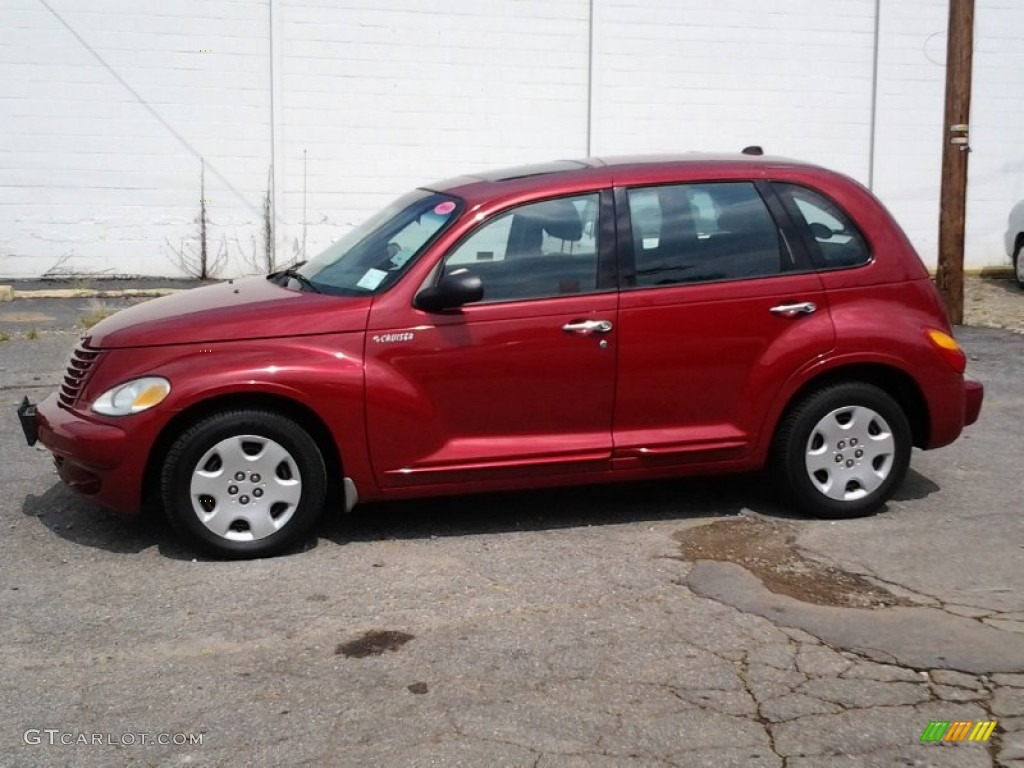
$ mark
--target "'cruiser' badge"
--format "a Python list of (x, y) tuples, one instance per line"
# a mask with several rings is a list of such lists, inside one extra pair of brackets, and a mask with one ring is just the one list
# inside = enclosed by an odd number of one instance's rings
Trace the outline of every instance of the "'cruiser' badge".
[(372, 341), (376, 343), (391, 343), (409, 341), (413, 340), (416, 335), (412, 332), (402, 332), (400, 333), (393, 333), (381, 334), (372, 336)]

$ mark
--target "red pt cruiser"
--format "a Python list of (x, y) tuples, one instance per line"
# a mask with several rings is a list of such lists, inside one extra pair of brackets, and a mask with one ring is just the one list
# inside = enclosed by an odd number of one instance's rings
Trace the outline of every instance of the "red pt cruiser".
[(849, 178), (806, 164), (765, 157), (692, 155), (561, 162), (461, 177), (412, 191), (306, 263), (268, 276), (231, 281), (138, 305), (101, 322), (74, 349), (62, 388), (36, 407), (26, 402), (19, 411), (27, 437), (50, 448), (63, 481), (100, 504), (128, 516), (155, 500), (178, 529), (204, 548), (229, 557), (267, 556), (289, 548), (308, 532), (334, 490), (345, 507), (371, 500), (752, 470), (768, 467), (793, 505), (814, 516), (840, 518), (870, 513), (884, 504), (905, 477), (912, 449), (946, 446), (979, 416), (984, 388), (964, 376), (965, 362), (926, 270), (900, 227), (868, 191)]

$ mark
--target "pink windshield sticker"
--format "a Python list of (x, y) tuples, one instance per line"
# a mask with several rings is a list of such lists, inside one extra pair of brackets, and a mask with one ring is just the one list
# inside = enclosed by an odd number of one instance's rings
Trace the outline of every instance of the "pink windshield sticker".
[(445, 201), (436, 205), (433, 212), (438, 215), (446, 215), (451, 213), (456, 207), (455, 203), (450, 201)]

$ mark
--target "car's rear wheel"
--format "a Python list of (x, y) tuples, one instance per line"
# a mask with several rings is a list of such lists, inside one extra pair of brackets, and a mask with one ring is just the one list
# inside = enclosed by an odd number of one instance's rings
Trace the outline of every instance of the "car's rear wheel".
[(912, 438), (908, 419), (898, 403), (881, 388), (858, 382), (849, 382), (828, 386), (809, 395), (791, 410), (778, 429), (773, 449), (772, 469), (782, 488), (803, 512), (819, 517), (836, 519), (861, 516), (875, 512), (889, 499), (905, 478), (912, 449)]
[(326, 468), (318, 445), (300, 425), (277, 413), (260, 410), (239, 410), (212, 415), (183, 432), (173, 443), (167, 455), (160, 480), (164, 510), (175, 527), (207, 550), (225, 557), (239, 558), (272, 556), (294, 546), (309, 530), (323, 509), (326, 489)]

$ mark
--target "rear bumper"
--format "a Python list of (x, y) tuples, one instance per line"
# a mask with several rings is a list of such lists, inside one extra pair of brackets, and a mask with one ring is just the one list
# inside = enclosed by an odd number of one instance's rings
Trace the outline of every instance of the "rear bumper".
[(984, 397), (984, 387), (982, 383), (973, 379), (965, 378), (964, 384), (965, 388), (965, 399), (964, 426), (970, 425), (975, 423), (979, 417), (982, 404)]

